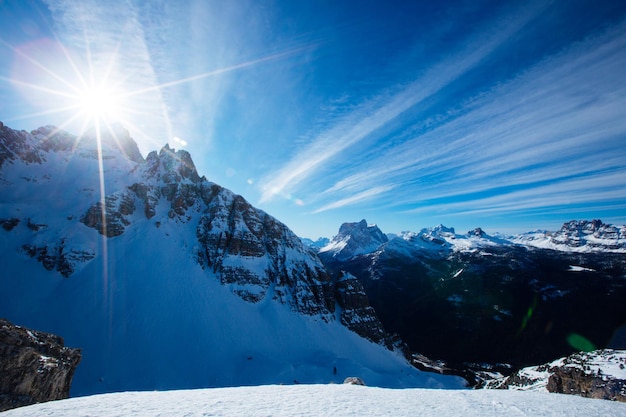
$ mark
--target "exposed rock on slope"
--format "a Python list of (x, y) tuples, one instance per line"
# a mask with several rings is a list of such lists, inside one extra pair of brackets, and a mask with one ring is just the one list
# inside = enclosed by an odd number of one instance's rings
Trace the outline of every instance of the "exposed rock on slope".
[(13, 324), (6, 320), (0, 318), (0, 411), (35, 403), (68, 398), (71, 382), (75, 369), (82, 358), (80, 350), (64, 347), (63, 338), (51, 334), (27, 329)]
[(335, 294), (340, 321), (351, 330), (377, 343), (384, 342), (390, 349), (392, 346), (392, 338), (386, 334), (382, 327), (374, 310), (371, 306), (361, 283), (352, 275), (348, 273), (343, 273), (335, 284)]
[(605, 399), (626, 402), (626, 351), (607, 349), (587, 353), (580, 352), (544, 365), (524, 368), (507, 377), (489, 381), (484, 388), (491, 389), (536, 390), (546, 390), (553, 393), (569, 394), (592, 398)]

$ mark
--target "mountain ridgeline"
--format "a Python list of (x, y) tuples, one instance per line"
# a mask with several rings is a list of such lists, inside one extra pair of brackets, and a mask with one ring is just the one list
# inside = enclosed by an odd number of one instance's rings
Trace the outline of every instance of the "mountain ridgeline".
[(398, 333), (414, 352), (446, 361), (451, 368), (461, 369), (480, 367), (476, 363), (501, 364), (501, 370), (544, 363), (577, 351), (609, 347), (625, 349), (626, 300), (626, 227), (608, 225), (598, 220), (568, 222), (557, 232), (538, 231), (516, 236), (490, 236), (479, 228), (462, 235), (442, 225), (417, 232), (406, 232), (386, 238), (378, 228), (364, 221), (342, 225), (338, 234), (318, 254), (330, 271), (353, 274), (361, 281), (373, 307), (387, 330)]
[(249, 204), (244, 198), (198, 175), (189, 153), (166, 146), (143, 157), (127, 131), (117, 127), (103, 134), (99, 142), (92, 133), (77, 137), (50, 126), (27, 133), (0, 125), (0, 261), (4, 268), (0, 284), (0, 315), (14, 322), (62, 335), (69, 344), (82, 348), (83, 360), (74, 380), (73, 393), (82, 394), (123, 390), (189, 388), (270, 383), (326, 382), (356, 375), (381, 386), (462, 386), (460, 379), (426, 377), (410, 366), (401, 353), (394, 351), (395, 339), (387, 335), (367, 299), (360, 281), (348, 273), (331, 276), (316, 254), (280, 221)]

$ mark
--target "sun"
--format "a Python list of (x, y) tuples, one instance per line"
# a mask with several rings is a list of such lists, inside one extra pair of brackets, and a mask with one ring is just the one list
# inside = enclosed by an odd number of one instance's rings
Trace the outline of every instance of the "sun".
[(101, 85), (99, 86), (87, 86), (76, 95), (76, 107), (84, 119), (91, 121), (106, 121), (111, 122), (119, 119), (122, 106), (121, 99), (123, 95), (112, 86)]

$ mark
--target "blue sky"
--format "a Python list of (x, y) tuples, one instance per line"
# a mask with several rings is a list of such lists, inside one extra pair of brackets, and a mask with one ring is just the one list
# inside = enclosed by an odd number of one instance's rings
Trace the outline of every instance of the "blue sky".
[(166, 144), (189, 151), (201, 175), (239, 194), (281, 220), (302, 237), (334, 236), (342, 222), (366, 219), (390, 233), (443, 224), (462, 232), (480, 226), (489, 232), (517, 232), (539, 228), (556, 229), (567, 220), (600, 218), (609, 223), (626, 223), (626, 3), (622, 1), (309, 1), (249, 0), (215, 1), (57, 0), (35, 1), (0, 0), (0, 119), (10, 127), (29, 130), (52, 123), (78, 135), (85, 125), (85, 109), (76, 105), (76, 97), (92, 83), (114, 93), (116, 111), (108, 112), (103, 122), (121, 122), (136, 139), (144, 155)]

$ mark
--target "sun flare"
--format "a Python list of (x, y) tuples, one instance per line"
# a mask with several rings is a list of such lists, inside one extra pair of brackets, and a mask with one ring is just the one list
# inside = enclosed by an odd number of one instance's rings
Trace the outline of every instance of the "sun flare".
[(120, 118), (119, 110), (121, 106), (120, 98), (121, 94), (111, 87), (99, 86), (97, 87), (88, 87), (81, 91), (77, 96), (77, 107), (84, 117), (92, 121), (103, 120), (113, 121)]

